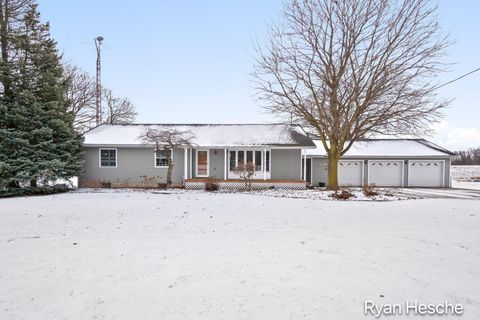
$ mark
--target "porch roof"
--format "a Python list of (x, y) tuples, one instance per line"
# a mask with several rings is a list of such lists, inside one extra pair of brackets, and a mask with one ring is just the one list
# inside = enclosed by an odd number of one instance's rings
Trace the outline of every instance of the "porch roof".
[(315, 144), (307, 135), (301, 126), (297, 125), (275, 124), (127, 124), (123, 125), (101, 125), (92, 129), (85, 134), (84, 146), (130, 146), (135, 147), (148, 146), (149, 144), (142, 141), (141, 136), (147, 129), (163, 129), (174, 128), (178, 130), (189, 130), (194, 136), (193, 145), (201, 147), (282, 147), (315, 148)]

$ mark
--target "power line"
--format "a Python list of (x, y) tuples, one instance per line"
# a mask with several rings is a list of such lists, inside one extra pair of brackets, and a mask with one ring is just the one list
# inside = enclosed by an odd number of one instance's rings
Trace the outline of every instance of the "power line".
[(432, 90), (436, 90), (447, 85), (457, 81), (465, 77), (478, 71), (480, 71), (480, 67), (476, 69), (465, 74), (460, 76), (460, 77), (454, 79), (443, 84), (433, 88)]

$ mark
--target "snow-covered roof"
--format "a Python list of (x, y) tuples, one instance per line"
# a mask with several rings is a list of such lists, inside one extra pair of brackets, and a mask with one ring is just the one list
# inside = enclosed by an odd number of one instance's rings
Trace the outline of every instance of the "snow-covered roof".
[[(345, 153), (344, 157), (391, 157), (395, 156), (402, 157), (409, 157), (442, 156), (453, 155), (453, 153), (424, 139), (369, 139), (354, 142), (351, 148)], [(307, 156), (326, 156), (326, 152), (322, 143), (320, 140), (313, 140), (317, 147), (318, 148), (306, 150)]]
[(158, 129), (163, 129), (174, 128), (181, 131), (189, 130), (194, 136), (193, 145), (208, 147), (267, 146), (274, 146), (314, 148), (315, 144), (307, 135), (301, 126), (296, 125), (274, 124), (127, 124), (123, 125), (101, 125), (85, 133), (83, 146), (138, 146), (147, 145), (147, 143), (141, 139), (141, 135), (149, 128)]

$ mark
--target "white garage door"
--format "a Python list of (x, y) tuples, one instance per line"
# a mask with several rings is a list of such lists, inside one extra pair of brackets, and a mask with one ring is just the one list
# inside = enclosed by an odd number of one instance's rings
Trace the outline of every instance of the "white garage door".
[(410, 160), (408, 167), (408, 185), (411, 187), (444, 187), (444, 161), (440, 160)]
[(394, 187), (403, 187), (403, 160), (368, 160), (368, 183), (373, 184), (377, 186)]
[(340, 160), (338, 167), (338, 177), (339, 185), (344, 186), (363, 186), (363, 160), (359, 161), (353, 160)]

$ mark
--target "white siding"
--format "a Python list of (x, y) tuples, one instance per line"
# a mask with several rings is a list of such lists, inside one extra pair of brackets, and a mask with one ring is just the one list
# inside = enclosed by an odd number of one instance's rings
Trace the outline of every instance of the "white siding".
[(327, 160), (325, 159), (313, 158), (311, 167), (312, 173), (312, 185), (318, 187), (320, 182), (324, 183), (326, 184), (328, 177)]

